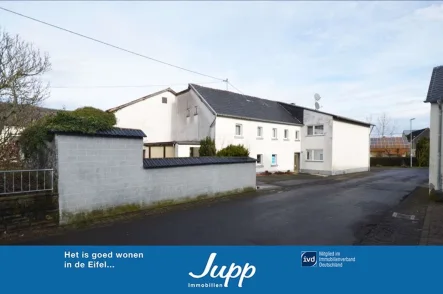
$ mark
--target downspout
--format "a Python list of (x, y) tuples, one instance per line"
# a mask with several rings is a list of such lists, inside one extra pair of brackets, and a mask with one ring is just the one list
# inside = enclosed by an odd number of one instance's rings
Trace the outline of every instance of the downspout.
[(442, 99), (440, 98), (437, 102), (439, 110), (439, 117), (438, 136), (438, 140), (437, 159), (437, 164), (438, 162), (437, 171), (437, 177), (438, 175), (437, 182), (437, 191), (441, 191), (442, 189), (442, 184), (441, 163), (442, 165), (441, 158), (442, 138), (441, 133), (442, 135), (442, 121), (443, 123), (442, 114)]

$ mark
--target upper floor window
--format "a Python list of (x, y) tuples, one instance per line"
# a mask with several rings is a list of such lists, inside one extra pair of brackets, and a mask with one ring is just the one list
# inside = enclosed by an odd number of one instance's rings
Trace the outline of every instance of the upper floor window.
[(194, 115), (198, 115), (198, 110), (197, 106), (195, 106), (195, 110)]
[(299, 132), (297, 129), (295, 132), (295, 140), (300, 140), (299, 137)]
[(235, 127), (235, 135), (238, 136), (242, 136), (242, 125), (240, 124), (236, 124)]
[(190, 108), (187, 108), (187, 115), (185, 116), (189, 117), (190, 115)]
[(312, 126), (308, 126), (307, 129), (307, 135), (323, 135), (324, 133), (324, 129), (323, 125), (316, 125)]
[(289, 133), (288, 129), (285, 129), (284, 132), (284, 139), (287, 139), (285, 140), (289, 139)]
[(162, 97), (162, 103), (166, 104), (167, 102), (167, 98), (166, 97)]
[(262, 138), (263, 134), (263, 128), (261, 127), (257, 127), (257, 137)]
[(273, 139), (277, 139), (277, 128), (273, 128), (272, 131), (272, 137)]

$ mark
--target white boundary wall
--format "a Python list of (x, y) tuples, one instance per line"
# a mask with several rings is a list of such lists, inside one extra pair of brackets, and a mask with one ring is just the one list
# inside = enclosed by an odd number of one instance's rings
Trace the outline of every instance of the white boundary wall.
[(55, 138), (57, 153), (57, 164), (60, 219), (60, 223), (66, 223), (73, 214), (82, 213), (129, 204), (148, 205), (167, 200), (176, 200), (204, 195), (210, 196), (219, 193), (238, 191), (248, 188), (256, 188), (256, 179), (255, 162), (245, 163), (190, 166), (162, 168), (144, 169), (142, 165), (142, 156), (143, 140), (136, 138), (118, 138), (65, 135), (58, 134)]

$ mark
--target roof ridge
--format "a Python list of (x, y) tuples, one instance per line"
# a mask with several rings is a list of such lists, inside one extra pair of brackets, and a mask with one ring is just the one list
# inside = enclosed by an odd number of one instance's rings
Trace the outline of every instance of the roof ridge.
[(152, 97), (160, 94), (164, 92), (170, 92), (175, 95), (178, 94), (171, 88), (169, 87), (162, 90), (157, 91), (136, 99), (112, 108), (107, 109), (106, 112), (114, 112), (126, 107), (137, 103)]

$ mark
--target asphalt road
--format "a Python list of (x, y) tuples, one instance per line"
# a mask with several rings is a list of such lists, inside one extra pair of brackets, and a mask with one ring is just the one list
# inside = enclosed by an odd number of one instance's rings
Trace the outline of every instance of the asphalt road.
[(428, 169), (403, 169), (379, 170), (364, 174), (324, 178), (311, 178), (278, 180), (266, 183), (282, 187), (276, 190), (261, 191), (255, 196), (247, 196), (200, 205), (191, 208), (174, 210), (166, 213), (92, 229), (68, 232), (62, 235), (47, 237), (26, 243), (35, 245), (39, 244), (56, 245), (66, 244), (79, 245), (297, 245), (341, 245), (354, 244), (365, 225), (374, 221), (374, 218), (392, 208), (419, 185), (426, 184), (428, 175)]

